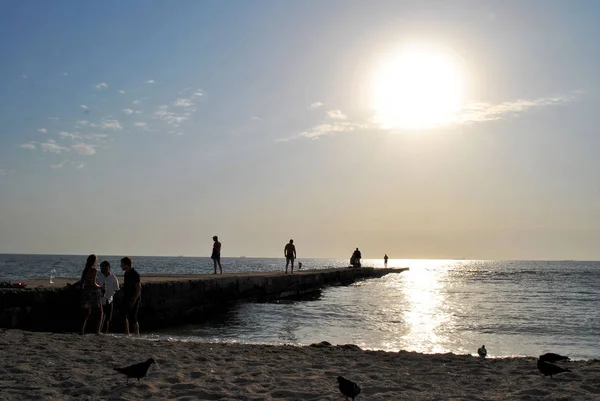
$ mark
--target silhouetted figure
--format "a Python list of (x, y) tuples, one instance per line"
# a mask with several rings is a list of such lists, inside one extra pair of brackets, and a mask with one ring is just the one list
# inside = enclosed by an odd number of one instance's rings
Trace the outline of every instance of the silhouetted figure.
[(303, 263), (299, 262), (298, 267), (299, 270), (303, 269), (302, 268), (302, 264)]
[(356, 396), (361, 393), (361, 389), (359, 385), (349, 380), (342, 377), (338, 375), (337, 380), (339, 384), (339, 389), (342, 394), (346, 397), (346, 401), (350, 398), (354, 401)]
[(130, 326), (132, 327), (135, 334), (139, 335), (138, 313), (141, 296), (141, 279), (139, 274), (132, 266), (132, 259), (129, 257), (125, 257), (121, 259), (121, 267), (124, 272), (123, 295), (121, 309), (121, 316), (124, 322), (124, 333), (129, 336), (130, 332)]
[(477, 350), (479, 356), (483, 359), (485, 359), (487, 356), (487, 351), (484, 344)]
[(356, 248), (351, 257), (350, 262), (351, 266), (356, 267), (361, 267), (361, 263), (360, 261), (362, 257), (360, 250), (357, 248)]
[(294, 261), (297, 257), (295, 245), (293, 243), (293, 239), (290, 239), (289, 243), (284, 247), (284, 255), (286, 259), (286, 264), (285, 271), (287, 275), (288, 270), (288, 266), (291, 261), (291, 274), (293, 274), (294, 266)]
[(548, 362), (545, 362), (540, 359), (538, 359), (537, 364), (537, 366), (540, 372), (545, 376), (550, 376), (552, 379), (552, 376), (560, 373), (567, 372), (571, 372), (570, 370)]
[(388, 264), (388, 259), (389, 259), (387, 254), (385, 254), (384, 259), (384, 267), (387, 268)]
[(125, 367), (121, 368), (114, 368), (114, 370), (123, 374), (127, 376), (127, 384), (129, 379), (130, 378), (135, 378), (139, 382), (141, 378), (145, 377), (150, 366), (150, 365), (155, 364), (155, 360), (152, 358), (150, 358), (144, 362), (139, 363)]
[(101, 287), (97, 282), (97, 275), (98, 271), (96, 267), (97, 263), (97, 256), (93, 254), (90, 254), (87, 259), (86, 264), (82, 272), (80, 281), (74, 284), (75, 287), (81, 290), (81, 306), (84, 318), (81, 330), (81, 335), (85, 334), (86, 326), (89, 317), (93, 308), (96, 312), (96, 325), (95, 330), (96, 334), (100, 334), (101, 327), (103, 319), (102, 298)]
[(540, 354), (539, 359), (545, 362), (549, 362), (552, 363), (562, 361), (568, 361), (570, 357), (560, 355), (555, 353), (547, 353), (542, 355), (541, 356)]
[(101, 274), (98, 277), (98, 281), (102, 288), (103, 297), (102, 298), (103, 320), (103, 324), (105, 328), (105, 333), (108, 334), (108, 333), (113, 312), (113, 299), (114, 295), (119, 289), (119, 282), (117, 277), (111, 273), (111, 267), (109, 261), (103, 261), (100, 265)]
[(219, 267), (221, 275), (222, 273), (222, 267), (220, 259), (221, 255), (221, 244), (218, 240), (218, 236), (214, 235), (212, 238), (214, 242), (211, 257), (214, 263), (214, 274), (217, 274), (217, 264)]

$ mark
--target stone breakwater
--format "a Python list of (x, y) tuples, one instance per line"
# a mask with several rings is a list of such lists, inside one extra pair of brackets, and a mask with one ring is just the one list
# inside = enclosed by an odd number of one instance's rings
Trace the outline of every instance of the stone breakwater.
[[(330, 269), (305, 271), (291, 275), (280, 273), (247, 273), (216, 275), (178, 276), (142, 276), (142, 301), (140, 305), (139, 316), (144, 330), (150, 330), (197, 322), (237, 302), (267, 301), (298, 297), (314, 293), (327, 286), (349, 285), (358, 280), (381, 277), (390, 273), (399, 273), (408, 269), (377, 269), (364, 267), (362, 268)], [(0, 327), (35, 331), (68, 332), (78, 331), (81, 323), (81, 313), (79, 307), (80, 291), (65, 285), (64, 279), (59, 285), (51, 286), (33, 282), (25, 289), (0, 289)], [(119, 305), (121, 300), (121, 291), (115, 295), (115, 309), (113, 315), (113, 322), (120, 319)], [(120, 329), (119, 325), (112, 324), (113, 328)]]

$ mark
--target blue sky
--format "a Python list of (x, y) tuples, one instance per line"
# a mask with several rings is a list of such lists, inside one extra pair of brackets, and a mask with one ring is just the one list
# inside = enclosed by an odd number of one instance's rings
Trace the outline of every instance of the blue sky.
[[(337, 1), (151, 1), (55, 2), (4, 1), (0, 8), (0, 252), (157, 255), (209, 255), (212, 234), (222, 237), (224, 256), (279, 256), (288, 238), (295, 238), (301, 257), (345, 257), (358, 245), (367, 257), (431, 257), (575, 259), (600, 259), (600, 202), (598, 117), (600, 6), (594, 1), (453, 1)], [(373, 73), (384, 56), (402, 44), (424, 42), (448, 49), (461, 61), (466, 83), (462, 106), (451, 123), (427, 129), (390, 128), (377, 124), (369, 97)]]

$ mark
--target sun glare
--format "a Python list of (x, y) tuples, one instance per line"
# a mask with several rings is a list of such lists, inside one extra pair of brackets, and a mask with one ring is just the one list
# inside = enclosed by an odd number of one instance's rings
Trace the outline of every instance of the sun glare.
[(376, 68), (373, 77), (371, 105), (374, 109), (376, 122), (385, 128), (418, 129), (427, 129), (445, 125), (451, 123), (455, 118), (463, 102), (465, 82), (464, 75), (460, 61), (454, 53), (446, 49), (434, 47), (418, 46), (412, 46), (403, 48), (391, 53), (380, 62)]

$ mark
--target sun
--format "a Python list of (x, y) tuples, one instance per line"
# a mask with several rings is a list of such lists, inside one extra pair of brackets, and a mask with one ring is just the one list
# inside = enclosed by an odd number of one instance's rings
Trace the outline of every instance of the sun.
[(460, 60), (455, 53), (442, 47), (413, 45), (404, 47), (389, 54), (378, 63), (373, 75), (371, 105), (375, 113), (375, 122), (384, 128), (418, 129), (427, 129), (450, 124), (455, 120), (464, 100), (465, 76)]

